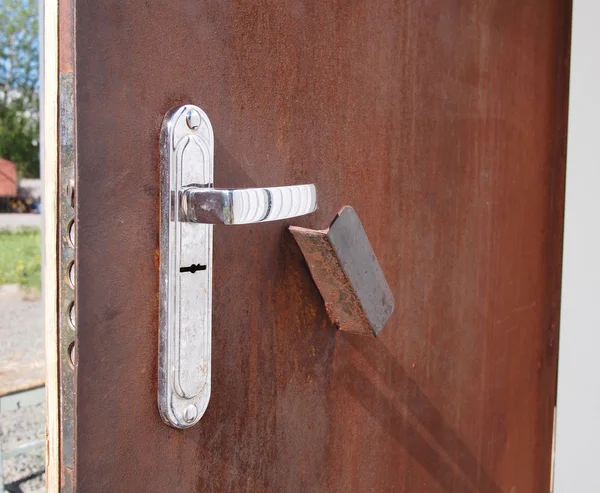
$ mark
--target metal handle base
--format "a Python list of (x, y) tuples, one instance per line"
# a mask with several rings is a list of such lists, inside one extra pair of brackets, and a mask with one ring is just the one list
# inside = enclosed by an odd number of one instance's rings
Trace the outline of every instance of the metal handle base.
[(311, 184), (293, 186), (266, 188), (255, 188), (232, 190), (193, 187), (189, 187), (183, 190), (180, 201), (180, 210), (185, 221), (197, 223), (235, 225), (255, 223), (286, 219), (304, 215), (315, 211), (317, 207), (315, 186)]

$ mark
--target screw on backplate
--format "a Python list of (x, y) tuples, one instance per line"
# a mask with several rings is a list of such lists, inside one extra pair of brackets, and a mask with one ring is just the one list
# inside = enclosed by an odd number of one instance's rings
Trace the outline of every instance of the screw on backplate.
[(191, 404), (184, 410), (184, 420), (189, 423), (195, 420), (197, 416), (197, 409), (195, 405)]
[(201, 122), (201, 118), (200, 115), (197, 110), (193, 109), (191, 109), (187, 112), (186, 117), (186, 122), (188, 126), (191, 130), (195, 130), (199, 128)]

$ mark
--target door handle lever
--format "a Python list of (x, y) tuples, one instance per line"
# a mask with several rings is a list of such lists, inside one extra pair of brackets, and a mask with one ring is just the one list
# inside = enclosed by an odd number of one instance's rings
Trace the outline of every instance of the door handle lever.
[(315, 211), (317, 207), (315, 186), (311, 184), (303, 185), (263, 188), (234, 189), (234, 190), (207, 188), (195, 186), (185, 187), (180, 196), (180, 207), (184, 221), (195, 223), (237, 225), (287, 219), (307, 214)]
[(312, 212), (317, 208), (315, 185), (307, 185), (231, 190), (212, 188), (214, 161), (214, 134), (209, 118), (200, 108), (191, 104), (172, 109), (165, 115), (161, 131), (160, 277), (158, 395), (158, 406), (161, 417), (168, 424), (177, 428), (187, 428), (197, 423), (207, 408), (211, 390), (212, 272), (213, 224), (247, 224), (291, 218)]

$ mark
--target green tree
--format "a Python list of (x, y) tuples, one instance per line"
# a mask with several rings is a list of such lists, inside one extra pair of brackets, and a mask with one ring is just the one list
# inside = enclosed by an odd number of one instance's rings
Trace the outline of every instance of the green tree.
[(15, 162), (21, 177), (39, 177), (39, 52), (38, 29), (38, 0), (0, 0), (0, 156)]

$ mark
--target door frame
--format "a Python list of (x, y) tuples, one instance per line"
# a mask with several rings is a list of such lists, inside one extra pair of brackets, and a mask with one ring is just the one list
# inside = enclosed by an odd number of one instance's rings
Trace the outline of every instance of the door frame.
[(57, 225), (58, 171), (58, 0), (40, 0), (40, 99), (40, 144), (41, 178), (43, 183), (42, 276), (42, 290), (44, 310), (45, 351), (46, 363), (46, 404), (47, 408), (46, 431), (46, 491), (51, 492), (59, 491), (59, 399), (58, 376), (58, 290)]
[(573, 0), (567, 155), (562, 281), (554, 465), (554, 489), (555, 493), (582, 492), (594, 492), (600, 490), (600, 479), (595, 462), (600, 452), (600, 423), (597, 416), (600, 405), (600, 387), (596, 385), (593, 376), (600, 374), (600, 359), (597, 355), (597, 349), (600, 344), (600, 319), (598, 289), (600, 285), (600, 234), (598, 230), (598, 213), (600, 207), (600, 148), (598, 144), (598, 115), (600, 111), (600, 67), (597, 62), (597, 55), (600, 50), (600, 37), (596, 21), (600, 16), (600, 4), (594, 0)]

